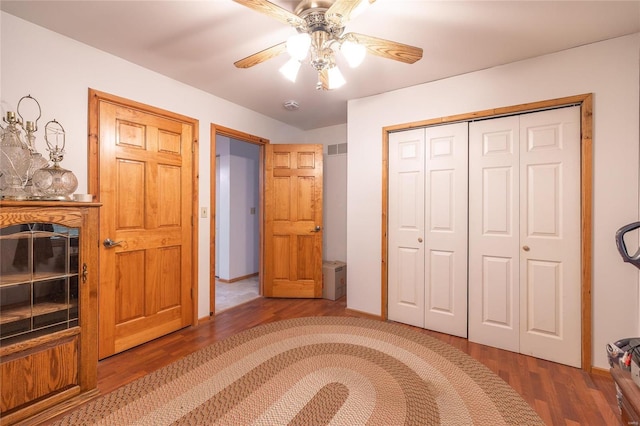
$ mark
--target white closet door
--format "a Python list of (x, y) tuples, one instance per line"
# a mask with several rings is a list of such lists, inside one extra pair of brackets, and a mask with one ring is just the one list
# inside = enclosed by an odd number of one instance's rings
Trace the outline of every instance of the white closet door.
[(520, 274), (521, 278), (520, 331), (520, 352), (540, 358), (577, 367), (581, 366), (581, 315), (580, 234), (580, 107), (571, 107), (522, 115), (520, 119), (520, 138), (521, 142), (520, 161), (520, 209), (521, 215), (520, 238)]
[(389, 134), (389, 170), (388, 267), (388, 319), (424, 328), (424, 174), (424, 129), (418, 129)]
[(467, 243), (468, 131), (468, 122), (426, 128), (425, 203), (425, 328), (462, 337), (467, 337)]
[(470, 123), (469, 128), (469, 340), (515, 352), (519, 351), (520, 316), (519, 311), (519, 162), (519, 118), (515, 116)]

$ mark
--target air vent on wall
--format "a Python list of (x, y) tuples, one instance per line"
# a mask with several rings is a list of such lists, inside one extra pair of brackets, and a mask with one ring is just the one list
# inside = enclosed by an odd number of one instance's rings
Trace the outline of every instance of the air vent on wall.
[(332, 155), (347, 154), (347, 143), (340, 143), (342, 144), (338, 144), (328, 145), (328, 152), (327, 150), (328, 155)]

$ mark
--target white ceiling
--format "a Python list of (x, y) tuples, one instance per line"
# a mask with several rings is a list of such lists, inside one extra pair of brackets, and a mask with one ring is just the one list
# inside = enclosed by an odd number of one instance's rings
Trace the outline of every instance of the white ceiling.
[[(640, 1), (467, 1), (377, 0), (365, 13), (348, 23), (345, 32), (358, 32), (424, 48), (423, 59), (412, 65), (369, 55), (358, 69), (340, 66), (348, 84), (331, 92), (315, 90), (316, 72), (308, 65), (304, 65), (295, 84), (279, 76), (278, 69), (288, 58), (285, 54), (248, 69), (237, 69), (233, 62), (285, 40), (296, 31), (283, 23), (229, 0), (169, 1), (55, 1), (21, 1), (1, 0), (0, 8), (4, 11), (207, 92), (301, 129), (309, 129), (344, 123), (347, 119), (347, 100), (359, 98), (537, 56), (640, 31)], [(287, 100), (297, 100), (301, 109), (293, 112), (285, 110), (282, 104)], [(292, 12), (298, 2), (274, 0), (276, 4)]]

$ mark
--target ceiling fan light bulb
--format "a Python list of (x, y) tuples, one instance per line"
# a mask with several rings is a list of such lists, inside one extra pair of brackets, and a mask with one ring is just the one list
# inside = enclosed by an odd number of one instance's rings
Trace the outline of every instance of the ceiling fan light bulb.
[(335, 66), (328, 69), (327, 73), (328, 77), (328, 87), (330, 90), (339, 88), (344, 85), (346, 81), (337, 66)]
[(309, 49), (311, 45), (311, 38), (309, 34), (305, 33), (299, 33), (288, 38), (286, 45), (287, 51), (291, 57), (301, 61), (307, 57)]
[(279, 70), (284, 77), (292, 82), (296, 82), (297, 75), (301, 65), (299, 61), (294, 58), (290, 58)]
[(346, 40), (341, 45), (340, 49), (347, 62), (351, 68), (355, 68), (359, 66), (363, 61), (366, 55), (366, 49), (363, 45)]

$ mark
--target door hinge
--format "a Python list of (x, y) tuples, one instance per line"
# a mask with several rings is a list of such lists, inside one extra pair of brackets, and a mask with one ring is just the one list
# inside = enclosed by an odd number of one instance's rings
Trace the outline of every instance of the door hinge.
[(190, 288), (190, 295), (192, 301), (193, 299), (193, 288)]

